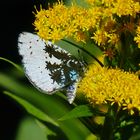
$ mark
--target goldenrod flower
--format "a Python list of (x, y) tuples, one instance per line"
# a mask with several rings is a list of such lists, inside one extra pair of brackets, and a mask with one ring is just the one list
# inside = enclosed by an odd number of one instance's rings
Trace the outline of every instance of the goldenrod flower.
[(138, 34), (135, 38), (134, 36), (134, 41), (136, 41), (136, 44), (137, 42), (139, 49), (140, 47), (140, 34)]
[(102, 46), (106, 44), (108, 38), (106, 37), (108, 36), (106, 31), (102, 30), (97, 30), (94, 34), (94, 36), (90, 38), (92, 39), (96, 40), (95, 41), (98, 45), (99, 47), (101, 45)]
[(135, 38), (134, 36), (134, 41), (136, 41), (136, 44), (137, 42), (139, 49), (140, 47), (140, 26), (138, 26), (136, 32), (137, 36)]
[(121, 16), (126, 15), (130, 15), (135, 17), (136, 13), (139, 13), (140, 11), (140, 6), (139, 2), (137, 2), (134, 0), (117, 0), (116, 3), (115, 1), (113, 6), (114, 6), (113, 12), (116, 14), (121, 17)]
[(106, 5), (104, 6), (108, 6), (109, 7), (113, 5), (114, 1), (115, 0), (102, 0), (102, 3)]
[[(120, 40), (120, 38), (121, 34), (127, 31), (131, 33), (133, 36), (135, 33), (136, 25), (138, 24), (137, 17), (137, 16), (140, 12), (140, 2), (136, 0), (85, 0), (90, 6), (87, 8), (82, 7), (75, 4), (73, 4), (69, 6), (64, 5), (62, 1), (54, 4), (52, 7), (47, 10), (41, 8), (35, 15), (35, 20), (34, 25), (38, 35), (42, 38), (47, 41), (50, 40), (55, 41), (70, 37), (71, 38), (78, 42), (81, 41), (85, 43), (86, 43), (87, 39), (92, 39), (100, 46), (116, 46), (121, 45)], [(139, 47), (140, 45), (140, 35), (137, 30), (137, 35), (134, 39), (138, 45)], [(126, 20), (121, 20), (122, 19), (118, 17), (121, 17)]]
[(53, 41), (62, 39), (63, 38), (67, 35), (65, 31), (65, 28), (67, 28), (67, 24), (69, 21), (69, 17), (67, 7), (63, 5), (64, 4), (60, 2), (56, 4), (52, 7), (54, 8), (49, 8), (49, 10), (42, 9), (39, 11), (36, 12), (38, 13), (34, 16), (36, 16), (36, 20), (35, 20), (34, 24), (36, 28), (34, 29), (38, 31), (37, 34), (42, 38), (46, 40), (53, 40)]
[(90, 29), (95, 27), (96, 24), (97, 26), (97, 21), (99, 21), (100, 17), (102, 12), (100, 11), (101, 9), (97, 7), (93, 8), (86, 9), (82, 7), (75, 5), (73, 5), (69, 7), (65, 6), (62, 2), (60, 2), (53, 5), (53, 8), (49, 8), (48, 10), (42, 9), (39, 10), (41, 11), (37, 11), (36, 16), (35, 14), (36, 19), (34, 23), (35, 29), (37, 32), (37, 33), (39, 36), (47, 41), (48, 40), (56, 41), (61, 39), (69, 37), (73, 37), (76, 41), (81, 41), (85, 42), (84, 37), (83, 38), (84, 32), (86, 32), (90, 30)]
[(118, 34), (112, 33), (113, 34), (109, 34), (108, 36), (109, 40), (108, 38), (108, 43), (112, 44), (113, 45), (119, 44), (117, 43), (120, 41), (119, 36)]
[(133, 73), (129, 72), (126, 72), (119, 69), (108, 69), (104, 67), (98, 67), (94, 65), (91, 65), (85, 74), (84, 78), (80, 81), (78, 90), (84, 94), (91, 104), (104, 104), (108, 103), (112, 104), (116, 103), (121, 107), (124, 109), (128, 109), (132, 115), (133, 112), (133, 109), (136, 108), (140, 111), (140, 81), (138, 78), (138, 76)]

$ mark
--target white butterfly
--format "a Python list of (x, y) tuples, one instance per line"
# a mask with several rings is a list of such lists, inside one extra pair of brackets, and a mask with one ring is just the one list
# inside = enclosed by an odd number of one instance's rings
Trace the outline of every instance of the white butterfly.
[(76, 95), (77, 83), (78, 79), (80, 78), (80, 74), (83, 69), (83, 64), (74, 57), (69, 53), (63, 49), (58, 46), (55, 45), (50, 42), (47, 42), (47, 43), (38, 36), (34, 34), (26, 32), (24, 32), (19, 35), (18, 41), (19, 53), (22, 56), (23, 60), (22, 58), (23, 65), (25, 69), (25, 73), (28, 78), (33, 85), (38, 89), (48, 94), (51, 94), (58, 90), (66, 90), (67, 92), (67, 96), (69, 103), (72, 103)]

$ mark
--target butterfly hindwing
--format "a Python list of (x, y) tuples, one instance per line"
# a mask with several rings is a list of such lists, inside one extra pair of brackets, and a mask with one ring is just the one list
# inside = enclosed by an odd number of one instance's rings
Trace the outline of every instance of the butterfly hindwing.
[[(75, 83), (79, 77), (80, 75), (80, 70), (83, 64), (79, 61), (69, 53), (63, 49), (55, 45), (50, 42), (47, 42), (47, 43), (38, 36), (34, 34), (25, 32), (24, 32), (19, 35), (18, 43), (19, 51), (19, 52), (23, 59), (22, 60), (25, 70), (26, 75), (34, 86), (42, 91), (47, 93), (50, 94), (56, 91), (65, 87), (68, 87), (67, 90), (69, 92), (68, 97), (68, 99), (72, 101), (73, 100), (75, 96), (75, 92), (76, 88)], [(72, 93), (72, 89), (73, 91), (73, 96)]]

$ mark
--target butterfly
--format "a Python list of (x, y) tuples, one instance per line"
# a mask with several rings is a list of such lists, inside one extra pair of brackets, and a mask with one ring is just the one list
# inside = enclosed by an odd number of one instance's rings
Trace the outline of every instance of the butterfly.
[(76, 95), (77, 83), (80, 78), (84, 68), (83, 62), (77, 59), (72, 55), (70, 53), (49, 41), (47, 42), (40, 38), (38, 35), (26, 32), (24, 32), (19, 35), (18, 42), (18, 47), (19, 53), (22, 57), (22, 62), (25, 70), (25, 74), (31, 83), (38, 89), (43, 92), (48, 94), (52, 94), (59, 90), (66, 91), (67, 98), (69, 103), (71, 104), (74, 100)]

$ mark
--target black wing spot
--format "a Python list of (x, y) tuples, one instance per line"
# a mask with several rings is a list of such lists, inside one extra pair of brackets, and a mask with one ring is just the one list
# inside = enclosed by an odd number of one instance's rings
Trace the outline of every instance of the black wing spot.
[(31, 55), (34, 53), (31, 51), (30, 54)]
[[(52, 43), (51, 45), (49, 44), (45, 44), (45, 48), (43, 50), (48, 54), (48, 58), (50, 58), (54, 57), (61, 61), (60, 65), (59, 63), (58, 65), (55, 61), (55, 63), (51, 63), (51, 61), (46, 60), (46, 65), (45, 69), (49, 70), (50, 74), (49, 75), (53, 81), (53, 82), (57, 82), (60, 85), (64, 85), (75, 82), (76, 80), (75, 76), (76, 77), (78, 78), (78, 77), (83, 75), (83, 68), (81, 69), (82, 65), (83, 66), (82, 62), (78, 60), (73, 56), (66, 51), (62, 51), (64, 50), (62, 49), (59, 50), (59, 47), (55, 47)], [(45, 58), (47, 59), (46, 55)], [(75, 74), (72, 73), (74, 72)]]
[(31, 49), (33, 47), (31, 46), (28, 48)]
[(17, 43), (22, 44), (24, 43), (19, 41), (19, 42)]
[(33, 43), (31, 41), (28, 43)]

